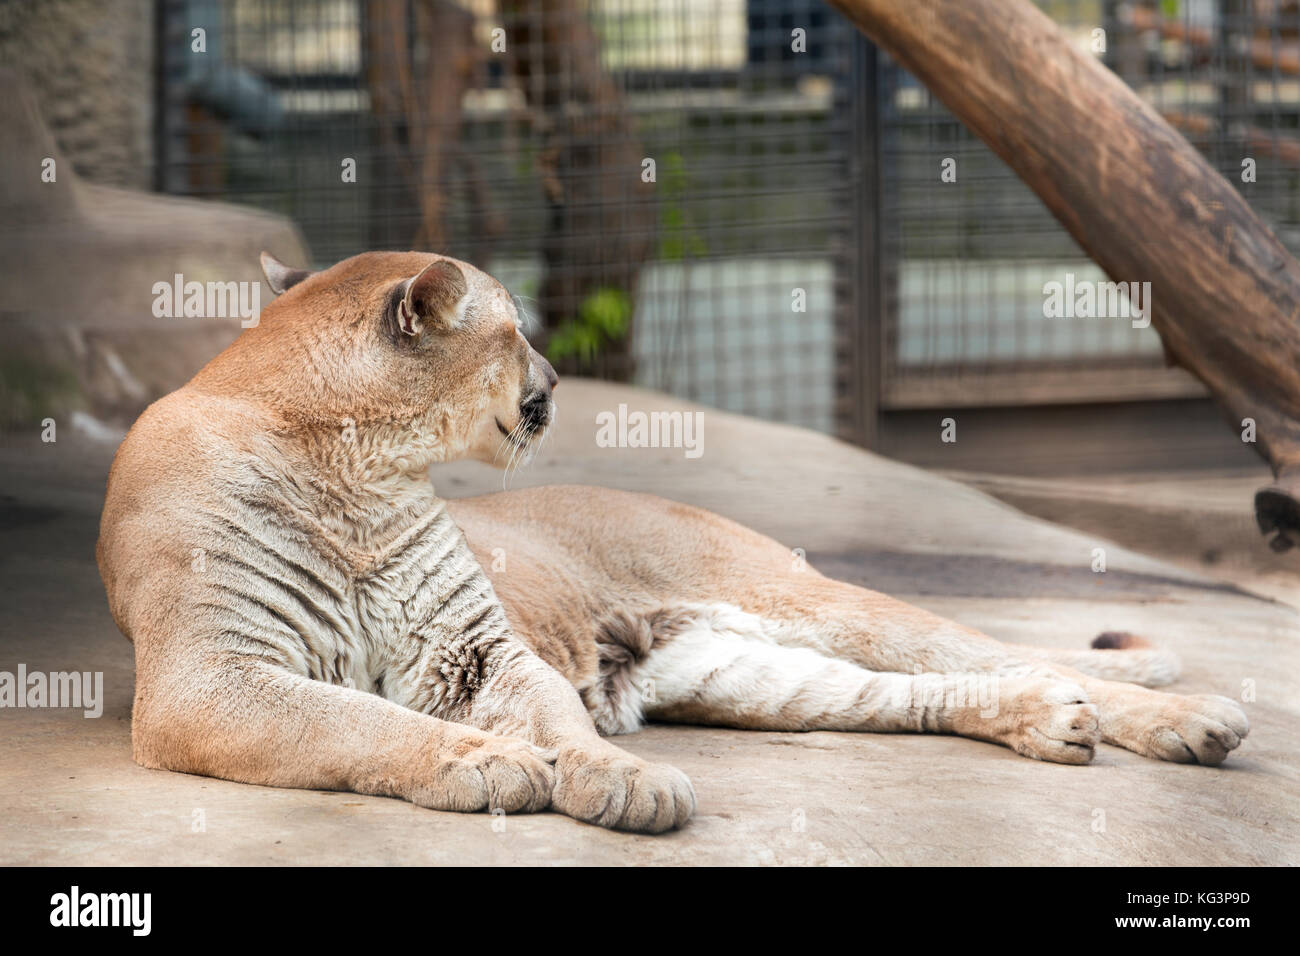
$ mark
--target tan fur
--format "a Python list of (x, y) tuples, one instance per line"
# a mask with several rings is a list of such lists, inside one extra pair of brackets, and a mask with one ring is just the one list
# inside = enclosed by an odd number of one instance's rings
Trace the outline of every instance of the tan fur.
[[(1176, 674), (1176, 661), (1155, 648), (1054, 651), (1013, 647), (880, 594), (791, 568), (786, 547), (713, 514), (653, 497), (582, 487), (551, 487), (451, 502), (438, 500), (426, 474), (429, 463), (467, 457), (498, 462), (531, 456), (551, 423), (553, 372), (519, 335), (513, 303), (498, 283), (467, 264), (427, 254), (364, 254), (308, 278), (268, 259), (268, 279), (287, 289), (240, 338), (182, 389), (150, 406), (121, 445), (110, 476), (97, 556), (116, 622), (137, 649), (134, 755), (141, 764), (256, 783), (394, 795), (437, 809), (529, 811), (548, 807), (600, 825), (655, 832), (683, 824), (695, 808), (692, 784), (675, 768), (643, 762), (599, 736), (634, 729), (644, 717), (757, 728), (948, 732), (1001, 743), (1031, 757), (1083, 764), (1101, 739), (1158, 758), (1217, 764), (1248, 732), (1242, 710), (1223, 697), (1177, 697), (1099, 677), (1162, 682)], [(506, 541), (508, 573), (485, 573)]]

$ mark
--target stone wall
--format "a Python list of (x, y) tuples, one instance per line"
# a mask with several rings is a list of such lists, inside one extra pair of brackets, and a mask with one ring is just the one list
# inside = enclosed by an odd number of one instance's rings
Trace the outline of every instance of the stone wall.
[(60, 150), (80, 176), (90, 182), (148, 190), (153, 183), (154, 61), (155, 3), (147, 0), (11, 0), (0, 4), (0, 62), (20, 75), (35, 98), (41, 115)]
[[(240, 332), (241, 318), (229, 315), (184, 318), (158, 315), (153, 307), (156, 283), (171, 283), (178, 273), (197, 283), (260, 283), (259, 252), (264, 249), (293, 264), (307, 264), (311, 259), (294, 225), (284, 217), (228, 204), (166, 196), (94, 182), (78, 174), (79, 165), (106, 174), (111, 150), (91, 146), (88, 161), (61, 147), (41, 117), (38, 91), (18, 70), (0, 68), (0, 230), (0, 431), (68, 421), (99, 434), (126, 426), (151, 401), (181, 385)], [(272, 291), (262, 284), (260, 303), (270, 302)], [(42, 175), (50, 159), (57, 175)], [(119, 155), (128, 155), (132, 146), (126, 142)], [(109, 142), (108, 125), (100, 135)]]

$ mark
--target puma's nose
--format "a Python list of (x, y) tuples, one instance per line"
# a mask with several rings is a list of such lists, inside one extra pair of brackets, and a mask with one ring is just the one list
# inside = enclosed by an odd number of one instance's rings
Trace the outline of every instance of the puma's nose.
[(549, 424), (551, 401), (549, 388), (544, 392), (539, 391), (520, 404), (520, 409), (522, 416), (536, 426), (544, 426)]
[(558, 384), (558, 376), (553, 367), (546, 359), (539, 354), (538, 356), (546, 385), (546, 390), (549, 394)]
[(521, 414), (535, 425), (542, 426), (549, 424), (552, 407), (552, 393), (558, 382), (558, 376), (551, 364), (539, 353), (533, 351), (531, 357), (533, 368), (529, 377), (535, 384), (533, 393), (519, 403)]

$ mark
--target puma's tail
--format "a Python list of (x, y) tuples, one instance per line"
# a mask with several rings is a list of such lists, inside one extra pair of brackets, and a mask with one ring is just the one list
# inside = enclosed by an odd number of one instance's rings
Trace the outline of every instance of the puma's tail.
[(1101, 679), (1135, 683), (1149, 687), (1162, 686), (1173, 682), (1179, 677), (1181, 670), (1180, 661), (1175, 654), (1131, 633), (1107, 631), (1094, 638), (1090, 650), (1073, 650), (1049, 648), (1032, 648), (1034, 655), (1067, 666), (1086, 674)]

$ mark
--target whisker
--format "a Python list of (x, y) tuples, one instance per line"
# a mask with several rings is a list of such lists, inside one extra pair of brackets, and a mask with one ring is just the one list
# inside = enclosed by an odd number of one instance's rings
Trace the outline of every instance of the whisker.
[(495, 464), (499, 460), (502, 450), (508, 445), (509, 441), (508, 434), (507, 436), (503, 436), (493, 457), (493, 463)]
[(511, 452), (503, 476), (503, 490), (508, 490), (508, 482), (521, 450), (521, 446), (519, 434), (525, 423), (522, 417), (511, 430), (507, 437), (511, 447)]
[[(532, 334), (540, 325), (539, 319), (540, 307), (535, 299), (515, 293), (509, 293), (516, 306), (516, 326), (527, 336)], [(533, 303), (533, 309), (527, 306), (526, 301)]]

